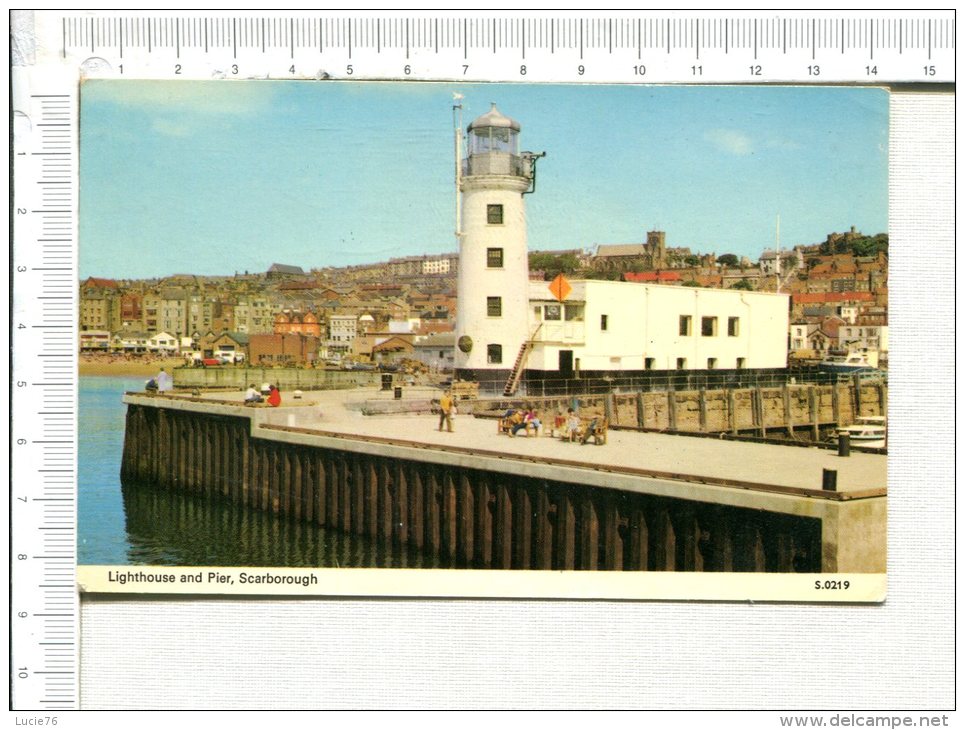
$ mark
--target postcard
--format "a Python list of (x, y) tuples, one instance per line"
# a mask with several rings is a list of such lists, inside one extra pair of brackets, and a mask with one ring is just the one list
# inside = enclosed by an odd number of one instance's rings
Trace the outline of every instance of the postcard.
[(662, 86), (241, 80), (193, 81), (87, 80), (80, 92), (80, 359), (78, 581), (87, 592), (802, 600), (862, 602), (884, 600), (887, 556), (889, 93), (879, 88), (776, 86)]

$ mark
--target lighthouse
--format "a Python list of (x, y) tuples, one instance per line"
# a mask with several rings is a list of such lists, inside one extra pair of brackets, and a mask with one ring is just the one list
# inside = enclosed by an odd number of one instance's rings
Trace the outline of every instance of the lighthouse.
[(509, 375), (530, 338), (527, 234), (524, 196), (535, 190), (535, 162), (544, 153), (519, 152), (520, 123), (502, 114), (493, 103), (490, 110), (470, 123), (466, 130), (466, 156), (460, 160), (460, 129), (457, 134), (457, 235), (459, 239), (455, 367), (457, 376), (465, 379), (492, 381)]

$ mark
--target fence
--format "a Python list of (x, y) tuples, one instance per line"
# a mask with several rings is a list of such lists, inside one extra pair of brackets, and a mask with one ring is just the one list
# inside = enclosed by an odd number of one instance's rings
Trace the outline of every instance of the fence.
[[(842, 373), (811, 369), (792, 370), (784, 368), (768, 370), (680, 370), (645, 372), (637, 371), (630, 373), (615, 371), (604, 375), (599, 371), (581, 376), (562, 377), (551, 373), (526, 371), (516, 393), (517, 397), (572, 396), (648, 392), (771, 388), (798, 385), (820, 385), (881, 383), (887, 386), (887, 373), (883, 371), (862, 371), (854, 373)], [(481, 394), (501, 395), (506, 384), (505, 377), (486, 378), (477, 377)]]

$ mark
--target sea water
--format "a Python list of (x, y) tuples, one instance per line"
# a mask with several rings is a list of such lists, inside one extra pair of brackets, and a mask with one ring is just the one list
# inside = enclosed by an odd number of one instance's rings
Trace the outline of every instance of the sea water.
[(122, 397), (125, 391), (142, 391), (146, 378), (82, 376), (79, 385), (78, 470), (78, 563), (92, 565), (270, 566), (311, 567), (449, 567), (412, 550), (375, 541), (237, 505), (225, 500), (182, 493), (153, 484), (121, 485), (120, 474), (126, 410)]

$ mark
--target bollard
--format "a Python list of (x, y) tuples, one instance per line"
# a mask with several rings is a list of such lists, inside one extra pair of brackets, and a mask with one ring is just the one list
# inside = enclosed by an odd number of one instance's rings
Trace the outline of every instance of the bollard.
[(850, 434), (839, 432), (838, 437), (838, 456), (842, 457), (846, 457), (850, 456)]
[(837, 470), (829, 469), (823, 469), (822, 489), (826, 491), (837, 491)]

